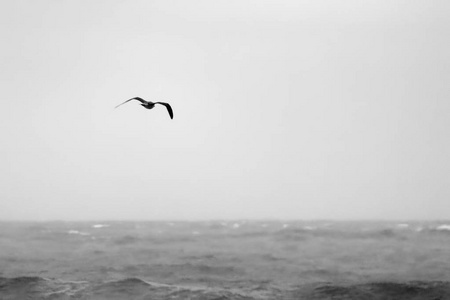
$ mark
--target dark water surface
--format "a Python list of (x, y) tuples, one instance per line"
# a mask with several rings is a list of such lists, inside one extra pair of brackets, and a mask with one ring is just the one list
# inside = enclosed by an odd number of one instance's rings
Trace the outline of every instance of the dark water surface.
[(449, 285), (450, 277), (450, 222), (344, 222), (322, 221), (309, 222), (295, 221), (212, 221), (202, 222), (0, 222), (0, 299), (298, 299), (450, 299)]

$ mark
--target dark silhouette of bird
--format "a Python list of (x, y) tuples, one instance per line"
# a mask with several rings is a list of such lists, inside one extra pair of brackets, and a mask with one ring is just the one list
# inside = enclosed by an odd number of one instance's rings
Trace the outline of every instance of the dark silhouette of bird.
[(139, 97), (134, 97), (120, 104), (115, 107), (116, 108), (132, 100), (137, 100), (141, 102), (141, 105), (147, 109), (151, 109), (155, 107), (156, 104), (160, 104), (165, 106), (166, 107), (168, 112), (171, 119), (173, 119), (173, 111), (171, 107), (168, 103), (162, 102), (155, 102), (147, 101)]

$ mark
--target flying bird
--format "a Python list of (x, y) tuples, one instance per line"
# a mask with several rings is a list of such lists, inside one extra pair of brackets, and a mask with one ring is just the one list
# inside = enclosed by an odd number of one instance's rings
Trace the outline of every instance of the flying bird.
[(132, 100), (137, 100), (141, 102), (141, 105), (147, 109), (153, 109), (156, 104), (160, 104), (165, 106), (166, 107), (171, 119), (173, 119), (173, 111), (171, 107), (168, 103), (162, 102), (155, 102), (147, 101), (139, 97), (134, 97), (120, 104), (115, 107), (116, 108)]

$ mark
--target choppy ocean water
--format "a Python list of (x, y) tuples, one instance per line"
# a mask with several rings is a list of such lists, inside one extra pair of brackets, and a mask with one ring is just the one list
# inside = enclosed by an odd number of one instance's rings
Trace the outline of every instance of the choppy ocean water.
[(317, 221), (250, 221), (244, 220), (220, 221), (201, 222), (0, 222), (0, 299), (381, 299), (449, 299), (450, 263), (450, 222), (351, 222)]

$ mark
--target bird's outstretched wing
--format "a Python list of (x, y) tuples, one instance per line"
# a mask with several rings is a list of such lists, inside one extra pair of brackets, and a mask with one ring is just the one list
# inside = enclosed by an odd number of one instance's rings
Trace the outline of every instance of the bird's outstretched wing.
[(171, 119), (173, 119), (173, 111), (171, 107), (168, 103), (162, 102), (155, 102), (155, 104), (159, 104), (164, 105), (167, 109)]
[(133, 98), (132, 98), (128, 100), (127, 100), (124, 102), (120, 104), (115, 107), (116, 108), (132, 100), (137, 100), (141, 102), (142, 103), (146, 103), (146, 101), (139, 97), (135, 97)]

